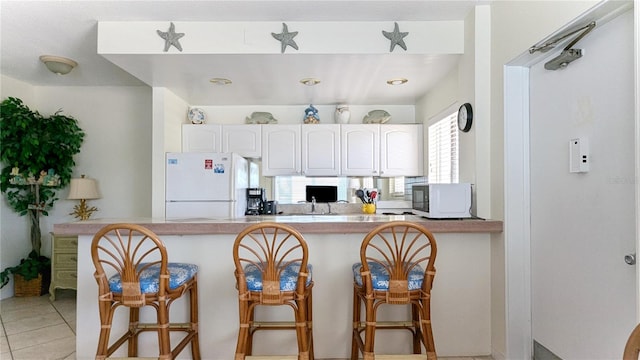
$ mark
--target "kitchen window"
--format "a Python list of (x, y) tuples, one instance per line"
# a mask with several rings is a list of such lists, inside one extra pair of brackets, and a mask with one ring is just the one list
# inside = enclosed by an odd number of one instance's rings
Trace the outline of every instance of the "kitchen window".
[(459, 170), (458, 165), (459, 161), (458, 144), (457, 110), (439, 120), (428, 127), (428, 136), (429, 166), (428, 181), (431, 183), (457, 183)]
[(350, 180), (355, 180), (359, 187), (371, 189), (372, 188), (377, 188), (380, 196), (379, 200), (404, 200), (405, 177), (382, 178), (364, 177), (355, 178), (343, 177), (315, 177), (293, 176), (275, 176), (273, 184), (273, 195), (274, 199), (283, 204), (293, 204), (305, 202), (305, 197), (306, 185), (322, 185), (337, 186), (338, 201), (359, 202), (350, 191), (349, 186), (354, 184)]

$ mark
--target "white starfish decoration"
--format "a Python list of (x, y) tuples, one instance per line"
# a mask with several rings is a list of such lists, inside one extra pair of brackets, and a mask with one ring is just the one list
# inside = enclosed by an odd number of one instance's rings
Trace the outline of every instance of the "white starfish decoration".
[(405, 37), (410, 33), (406, 32), (400, 32), (397, 22), (395, 22), (394, 28), (393, 32), (382, 31), (383, 35), (388, 39), (391, 40), (390, 48), (390, 52), (394, 52), (393, 51), (396, 45), (398, 45), (406, 51), (407, 49), (406, 45), (403, 39)]
[(165, 40), (164, 52), (167, 52), (172, 45), (182, 52), (182, 48), (178, 40), (186, 34), (182, 33), (176, 33), (174, 24), (171, 21), (169, 30), (167, 32), (163, 32), (157, 29), (157, 34), (163, 39)]
[(287, 25), (283, 22), (283, 30), (280, 34), (271, 33), (273, 37), (281, 42), (281, 53), (285, 53), (286, 46), (290, 46), (297, 50), (299, 49), (296, 43), (293, 39), (298, 33), (297, 31), (293, 32), (289, 32)]

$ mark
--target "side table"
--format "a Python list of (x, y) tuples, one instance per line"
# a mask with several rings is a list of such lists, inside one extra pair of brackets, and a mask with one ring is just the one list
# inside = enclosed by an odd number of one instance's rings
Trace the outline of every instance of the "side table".
[(59, 236), (51, 233), (52, 238), (51, 283), (49, 288), (50, 300), (55, 302), (55, 292), (56, 288), (71, 289), (77, 289), (77, 252), (78, 236)]

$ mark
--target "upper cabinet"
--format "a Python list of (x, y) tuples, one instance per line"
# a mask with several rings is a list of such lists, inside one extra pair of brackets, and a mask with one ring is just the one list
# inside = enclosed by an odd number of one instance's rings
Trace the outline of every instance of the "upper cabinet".
[(423, 176), (423, 133), (421, 124), (280, 124), (258, 125), (222, 125), (206, 124), (200, 125), (184, 124), (182, 152), (233, 152), (248, 158), (262, 158), (262, 176), (373, 176), (384, 177), (407, 176)]
[(233, 152), (248, 158), (257, 158), (261, 157), (261, 129), (260, 125), (231, 125), (209, 124), (184, 124), (182, 127), (182, 152)]
[(301, 125), (301, 144), (302, 156), (301, 161), (302, 171), (302, 175), (309, 176), (336, 176), (340, 174), (340, 124), (315, 124), (313, 125)]
[(262, 128), (262, 176), (295, 175), (301, 175), (301, 129), (300, 125), (264, 125)]
[(396, 125), (380, 125), (380, 176), (388, 177), (403, 176), (423, 176), (423, 133), (421, 124), (400, 124)]
[(222, 125), (222, 152), (233, 152), (248, 158), (260, 158), (262, 149), (261, 146), (261, 125), (254, 124), (250, 125)]
[(379, 138), (380, 130), (379, 125), (372, 125), (350, 124), (341, 126), (341, 174), (347, 176), (379, 176), (380, 166), (379, 168), (380, 146)]
[(182, 124), (182, 152), (222, 152), (222, 147), (221, 141), (222, 139), (222, 126), (217, 124)]

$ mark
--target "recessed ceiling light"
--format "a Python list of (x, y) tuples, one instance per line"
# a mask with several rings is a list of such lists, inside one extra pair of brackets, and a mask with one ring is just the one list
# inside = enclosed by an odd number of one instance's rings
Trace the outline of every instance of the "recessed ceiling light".
[(209, 80), (212, 83), (216, 85), (228, 85), (232, 83), (232, 81), (228, 79), (224, 78), (213, 78)]
[(408, 79), (404, 78), (397, 78), (393, 79), (387, 80), (387, 84), (392, 85), (401, 85), (406, 83), (407, 81), (408, 83)]
[(300, 80), (301, 83), (308, 86), (313, 86), (319, 84), (321, 81), (319, 79), (315, 78), (305, 78)]

